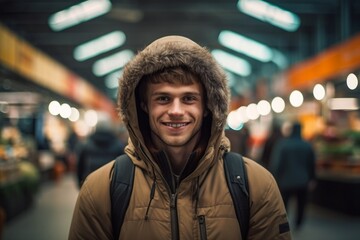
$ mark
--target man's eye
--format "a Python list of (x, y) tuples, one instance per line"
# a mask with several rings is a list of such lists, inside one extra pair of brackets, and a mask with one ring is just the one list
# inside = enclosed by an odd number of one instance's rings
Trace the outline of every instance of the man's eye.
[(186, 96), (183, 98), (185, 102), (192, 102), (197, 100), (198, 99), (194, 96)]
[(169, 97), (165, 96), (159, 96), (157, 99), (157, 101), (161, 102), (165, 102), (169, 101)]

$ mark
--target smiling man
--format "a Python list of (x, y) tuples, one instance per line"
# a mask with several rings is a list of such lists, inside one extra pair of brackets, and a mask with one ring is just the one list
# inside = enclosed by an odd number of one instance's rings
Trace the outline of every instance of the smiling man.
[(163, 149), (169, 156), (171, 160), (172, 169), (175, 173), (179, 174), (189, 156), (193, 151), (201, 136), (201, 128), (206, 111), (205, 106), (204, 89), (196, 75), (179, 67), (177, 68), (169, 68), (160, 73), (146, 76), (140, 85), (140, 98), (142, 110), (148, 115), (150, 128), (151, 141), (149, 144), (153, 143), (154, 147), (158, 149)]
[[(119, 83), (119, 95), (118, 100), (121, 116), (129, 132), (129, 143), (124, 150), (135, 167), (133, 184), (131, 194), (121, 226), (112, 226), (112, 214), (110, 191), (114, 168), (114, 162), (108, 164), (91, 174), (82, 186), (75, 208), (70, 231), (69, 239), (182, 239), (186, 240), (201, 239), (291, 239), (285, 208), (275, 181), (271, 174), (257, 163), (244, 157), (245, 168), (248, 176), (249, 194), (249, 226), (244, 236), (235, 211), (238, 202), (234, 202), (226, 180), (224, 166), (225, 153), (230, 151), (230, 144), (224, 133), (224, 129), (229, 107), (229, 91), (225, 73), (208, 51), (189, 39), (179, 36), (169, 36), (157, 40), (136, 55), (134, 59), (127, 64)], [(120, 230), (113, 233), (114, 228)]]

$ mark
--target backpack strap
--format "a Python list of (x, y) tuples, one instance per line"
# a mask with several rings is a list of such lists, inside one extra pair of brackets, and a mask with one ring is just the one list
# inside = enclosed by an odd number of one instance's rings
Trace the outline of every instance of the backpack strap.
[(246, 169), (243, 158), (240, 154), (233, 152), (228, 152), (224, 154), (224, 164), (225, 174), (229, 190), (231, 194), (235, 209), (237, 218), (240, 226), (242, 239), (246, 240), (249, 226), (250, 212), (249, 196), (248, 189), (249, 189), (247, 176)]
[(115, 159), (113, 170), (113, 175), (110, 187), (111, 201), (111, 213), (113, 233), (114, 240), (118, 239), (123, 222), (124, 218), (130, 199), (133, 186), (134, 172), (135, 167), (133, 163), (129, 157), (125, 153)]

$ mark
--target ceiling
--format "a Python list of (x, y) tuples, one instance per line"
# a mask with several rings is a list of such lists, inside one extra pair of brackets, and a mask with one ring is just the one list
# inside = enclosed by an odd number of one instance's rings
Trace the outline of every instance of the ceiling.
[[(21, 37), (25, 39), (33, 45), (61, 63), (75, 73), (88, 81), (110, 98), (114, 99), (114, 90), (109, 90), (105, 85), (103, 77), (96, 77), (92, 72), (92, 66), (96, 60), (124, 49), (130, 49), (136, 52), (154, 40), (165, 35), (174, 34), (187, 36), (202, 45), (212, 49), (226, 49), (219, 44), (217, 39), (221, 30), (230, 30), (251, 38), (283, 53), (286, 57), (290, 66), (296, 63), (311, 57), (325, 49), (354, 35), (360, 31), (360, 1), (354, 0), (294, 0), (288, 1), (268, 0), (268, 2), (295, 13), (301, 18), (301, 26), (296, 32), (289, 32), (272, 26), (242, 13), (236, 8), (237, 0), (176, 0), (112, 0), (112, 8), (109, 13), (59, 32), (52, 31), (48, 24), (48, 19), (50, 15), (82, 1), (64, 0), (0, 0), (0, 21)], [(115, 30), (122, 30), (126, 35), (126, 41), (124, 45), (116, 49), (82, 62), (76, 61), (73, 57), (73, 49), (80, 44)], [(253, 72), (249, 77), (237, 77), (234, 92), (241, 94), (244, 89), (252, 88), (259, 79), (266, 79), (270, 84), (272, 75), (283, 70), (273, 63), (263, 63), (240, 54), (231, 52), (249, 61)]]

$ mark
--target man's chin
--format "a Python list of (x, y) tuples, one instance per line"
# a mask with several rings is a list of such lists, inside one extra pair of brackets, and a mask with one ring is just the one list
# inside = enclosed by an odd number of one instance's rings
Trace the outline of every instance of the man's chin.
[(186, 142), (182, 140), (176, 139), (167, 139), (169, 140), (165, 140), (164, 143), (169, 146), (174, 147), (180, 147), (185, 146), (183, 145), (187, 143)]

